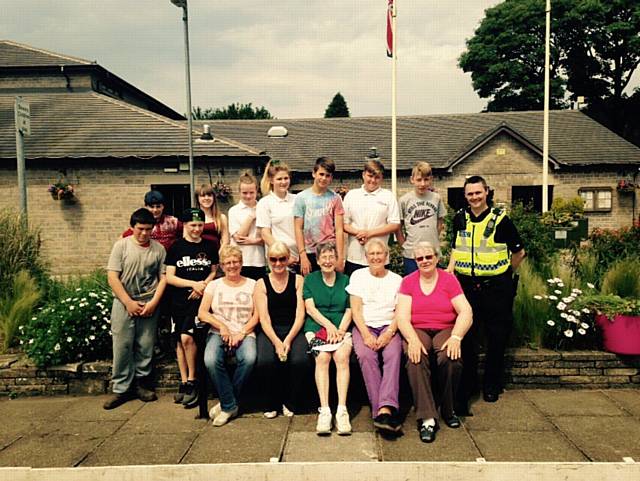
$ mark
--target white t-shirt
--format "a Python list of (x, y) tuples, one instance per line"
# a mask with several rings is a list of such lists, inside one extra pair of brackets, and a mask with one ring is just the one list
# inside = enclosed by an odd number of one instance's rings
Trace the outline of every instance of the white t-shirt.
[[(256, 281), (247, 277), (242, 285), (233, 287), (228, 285), (224, 282), (224, 278), (218, 278), (207, 285), (204, 292), (212, 296), (211, 313), (228, 327), (232, 334), (240, 333), (242, 329), (248, 322), (251, 318), (254, 310), (253, 293)], [(255, 337), (254, 332), (247, 335)], [(218, 330), (212, 327), (213, 332), (218, 332)]]
[[(243, 258), (243, 266), (248, 266), (261, 267), (265, 266), (265, 254), (263, 245), (238, 245), (232, 236), (237, 233), (240, 227), (249, 215), (256, 212), (256, 207), (249, 207), (241, 201), (229, 209), (228, 214), (230, 241), (231, 245), (236, 245), (242, 250)], [(258, 237), (255, 219), (249, 228), (248, 237)]]
[(258, 201), (257, 209), (256, 226), (259, 228), (270, 228), (274, 238), (284, 243), (289, 247), (292, 258), (298, 259), (299, 255), (295, 239), (293, 212), (293, 208), (296, 196), (295, 194), (287, 193), (286, 197), (282, 199), (272, 192)]
[[(350, 224), (353, 228), (369, 230), (388, 224), (400, 224), (400, 220), (398, 204), (391, 190), (380, 188), (373, 192), (368, 192), (362, 187), (349, 191), (346, 195), (343, 203), (345, 211), (344, 224)], [(364, 249), (355, 236), (349, 235), (347, 247), (347, 261), (361, 265), (368, 265)], [(388, 244), (389, 234), (376, 237)]]
[(349, 294), (360, 297), (363, 302), (363, 314), (366, 325), (370, 327), (377, 328), (391, 324), (394, 316), (398, 290), (402, 281), (402, 277), (392, 271), (388, 271), (384, 277), (377, 277), (373, 276), (368, 267), (354, 271), (350, 278), (350, 282), (346, 289)]

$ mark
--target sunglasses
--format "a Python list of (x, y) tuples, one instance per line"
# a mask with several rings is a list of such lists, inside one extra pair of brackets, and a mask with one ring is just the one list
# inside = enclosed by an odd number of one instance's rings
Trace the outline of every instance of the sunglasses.
[(285, 263), (288, 259), (288, 257), (284, 256), (280, 256), (282, 257), (269, 257), (269, 261), (274, 264), (278, 262), (283, 263)]
[(429, 261), (433, 260), (436, 256), (433, 254), (430, 255), (418, 256), (415, 257), (415, 261), (419, 263), (419, 262), (423, 262), (425, 260)]

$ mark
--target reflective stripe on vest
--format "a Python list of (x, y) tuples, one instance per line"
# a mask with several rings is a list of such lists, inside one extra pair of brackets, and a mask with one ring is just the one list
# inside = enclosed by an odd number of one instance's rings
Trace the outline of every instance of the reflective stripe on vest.
[[(495, 243), (495, 228), (506, 215), (501, 209), (497, 215), (494, 210), (480, 222), (475, 223), (471, 222), (469, 213), (465, 212), (466, 220), (466, 229), (457, 232), (455, 247), (452, 252), (455, 263), (455, 271), (461, 274), (471, 276), (493, 276), (501, 274), (508, 270), (510, 263), (510, 254), (506, 243)], [(488, 237), (483, 237), (490, 220), (494, 220), (494, 227)]]

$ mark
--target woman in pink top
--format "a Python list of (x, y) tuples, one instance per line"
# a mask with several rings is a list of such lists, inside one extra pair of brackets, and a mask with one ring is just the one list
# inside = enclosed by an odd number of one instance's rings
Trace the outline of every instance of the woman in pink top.
[(438, 429), (438, 410), (432, 391), (429, 355), (434, 352), (437, 362), (437, 372), (439, 391), (437, 398), (440, 402), (440, 412), (445, 424), (452, 428), (460, 428), (460, 421), (453, 409), (455, 395), (462, 371), (461, 350), (461, 342), (472, 323), (472, 309), (466, 298), (458, 281), (454, 275), (437, 268), (438, 257), (436, 248), (430, 242), (419, 242), (414, 249), (415, 259), (419, 270), (405, 277), (400, 286), (396, 311), (398, 326), (405, 340), (404, 347), (408, 357), (407, 372), (413, 396), (420, 437), (421, 441), (429, 443), (435, 441), (435, 434)]

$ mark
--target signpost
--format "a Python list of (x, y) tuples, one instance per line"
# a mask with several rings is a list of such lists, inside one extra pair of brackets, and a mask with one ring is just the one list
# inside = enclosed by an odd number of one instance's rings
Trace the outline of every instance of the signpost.
[(30, 122), (30, 107), (28, 101), (19, 96), (15, 98), (15, 116), (16, 138), (16, 147), (17, 167), (18, 185), (20, 196), (20, 209), (23, 220), (26, 225), (27, 217), (27, 195), (25, 169), (24, 140), (24, 135), (31, 135)]

